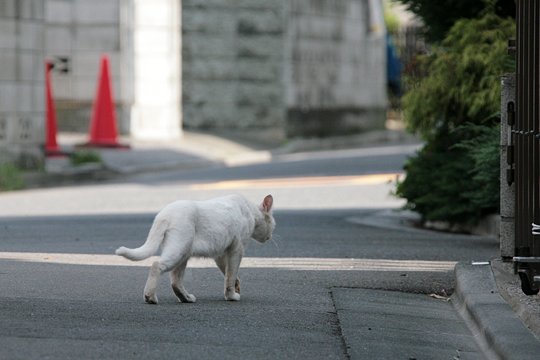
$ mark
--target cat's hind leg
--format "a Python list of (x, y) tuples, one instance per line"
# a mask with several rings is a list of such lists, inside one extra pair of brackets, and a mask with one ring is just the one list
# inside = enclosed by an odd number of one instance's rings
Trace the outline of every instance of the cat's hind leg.
[(156, 290), (159, 278), (163, 273), (168, 272), (176, 268), (179, 264), (186, 263), (189, 256), (189, 242), (185, 241), (182, 241), (179, 232), (174, 229), (170, 229), (167, 234), (163, 244), (163, 248), (160, 259), (159, 261), (154, 262), (150, 270), (144, 290), (144, 301), (150, 304), (157, 304), (158, 300), (156, 294)]
[(160, 276), (164, 271), (163, 265), (159, 261), (155, 261), (152, 265), (150, 269), (146, 284), (144, 290), (144, 299), (146, 303), (153, 304), (157, 304), (158, 302), (156, 291), (158, 280)]
[[(168, 261), (163, 261), (163, 254), (160, 260), (153, 263), (150, 269), (147, 281), (144, 290), (144, 299), (146, 303), (153, 304), (157, 304), (158, 302), (156, 291), (159, 278), (163, 273), (168, 272), (172, 270), (176, 270), (177, 264), (183, 265), (182, 274), (184, 270), (187, 263), (187, 257), (185, 256), (179, 257), (177, 262), (175, 259), (170, 259), (170, 257)], [(186, 299), (190, 299), (195, 300), (195, 297), (186, 296)], [(171, 282), (172, 278), (173, 274), (171, 274)], [(183, 289), (183, 288), (180, 284), (180, 288)], [(175, 280), (175, 285), (177, 282)]]
[(170, 280), (173, 291), (177, 297), (180, 302), (187, 303), (192, 303), (196, 302), (196, 297), (193, 295), (187, 292), (183, 285), (183, 279), (185, 271), (187, 264), (187, 260), (178, 265), (171, 271), (170, 276)]

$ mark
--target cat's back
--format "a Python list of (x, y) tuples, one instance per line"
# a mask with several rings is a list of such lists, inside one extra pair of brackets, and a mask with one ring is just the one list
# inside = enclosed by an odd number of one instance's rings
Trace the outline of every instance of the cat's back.
[(195, 201), (187, 200), (178, 200), (167, 205), (159, 211), (155, 218), (155, 222), (162, 221), (167, 223), (170, 225), (179, 225), (180, 223), (191, 222), (196, 221), (197, 215), (197, 205)]
[(238, 215), (238, 212), (243, 212), (250, 211), (253, 205), (244, 197), (238, 194), (234, 194), (201, 201), (185, 200), (179, 200), (169, 204), (162, 209), (158, 215), (160, 217), (170, 218), (175, 217), (191, 218), (191, 219), (199, 217), (216, 216), (216, 215), (225, 216), (229, 215), (234, 216)]
[(230, 246), (230, 242), (236, 240), (249, 239), (255, 223), (254, 211), (258, 209), (241, 195), (229, 195), (203, 201), (191, 201), (179, 200), (168, 205), (156, 216), (156, 222), (164, 221), (170, 229), (175, 229), (187, 236), (184, 237), (194, 239), (192, 251), (195, 256), (212, 256), (222, 253), (226, 247)]
[(226, 206), (245, 206), (245, 205), (248, 201), (245, 197), (239, 194), (230, 194), (232, 195), (228, 195), (215, 198), (204, 201), (201, 201), (201, 203), (216, 204), (218, 204)]
[(205, 212), (211, 212), (216, 211), (225, 214), (229, 213), (244, 212), (250, 207), (250, 203), (246, 198), (241, 195), (237, 194), (230, 195), (219, 197), (204, 201), (199, 202), (196, 204), (199, 210)]
[(196, 202), (191, 200), (177, 200), (167, 205), (158, 213), (162, 215), (180, 212), (184, 212), (186, 213), (193, 212), (196, 208)]

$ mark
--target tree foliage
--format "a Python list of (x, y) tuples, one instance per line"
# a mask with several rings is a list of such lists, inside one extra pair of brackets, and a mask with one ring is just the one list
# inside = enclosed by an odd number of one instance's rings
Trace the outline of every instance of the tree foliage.
[(491, 10), (495, 14), (503, 18), (515, 18), (515, 4), (513, 0), (442, 0), (438, 1), (426, 0), (398, 0), (402, 3), (412, 12), (422, 19), (426, 27), (426, 35), (428, 40), (432, 42), (437, 42), (445, 38), (447, 33), (457, 20), (462, 19), (475, 18), (487, 10)]
[(488, 124), (493, 122), (499, 110), (500, 94), (500, 75), (513, 70), (513, 64), (506, 55), (507, 39), (514, 35), (514, 20), (501, 18), (491, 13), (479, 19), (459, 20), (439, 47), (435, 47), (433, 53), (420, 58), (420, 67), (427, 76), (419, 79), (408, 79), (409, 91), (403, 98), (404, 115), (409, 129), (420, 134), (427, 140), (436, 132), (449, 131), (467, 122)]

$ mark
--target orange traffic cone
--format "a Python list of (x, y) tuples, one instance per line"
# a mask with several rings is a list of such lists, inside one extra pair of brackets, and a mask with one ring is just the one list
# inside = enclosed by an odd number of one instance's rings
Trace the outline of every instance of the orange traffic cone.
[(116, 120), (116, 116), (109, 70), (109, 60), (107, 55), (103, 55), (101, 59), (101, 65), (96, 96), (93, 106), (89, 132), (90, 139), (86, 146), (105, 147), (126, 147), (118, 143), (118, 134)]
[(64, 155), (61, 151), (56, 139), (57, 131), (57, 127), (56, 112), (53, 97), (51, 77), (51, 71), (53, 67), (53, 64), (47, 61), (45, 63), (45, 74), (46, 96), (46, 125), (45, 130), (46, 134), (45, 153), (48, 156), (55, 156)]

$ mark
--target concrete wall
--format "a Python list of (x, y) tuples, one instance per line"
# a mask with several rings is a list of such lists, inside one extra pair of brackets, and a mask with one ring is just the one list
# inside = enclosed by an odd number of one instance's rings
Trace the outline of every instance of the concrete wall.
[(66, 74), (54, 72), (52, 82), (58, 116), (59, 130), (84, 131), (88, 129), (92, 105), (96, 94), (98, 74), (101, 55), (106, 53), (110, 59), (110, 72), (115, 101), (117, 105), (118, 126), (123, 133), (128, 131), (131, 106), (133, 99), (133, 81), (132, 38), (129, 29), (132, 19), (132, 1), (124, 0), (45, 0), (45, 40), (46, 56), (50, 59), (60, 56), (69, 58), (70, 71)]
[(291, 136), (328, 136), (382, 128), (386, 119), (386, 61), (385, 32), (381, 4), (375, 0), (349, 0), (337, 1), (303, 0), (234, 1), (218, 0), (183, 0), (183, 101), (184, 123), (187, 128), (212, 129), (274, 129), (276, 133)]
[(98, 70), (101, 55), (107, 53), (110, 59), (112, 82), (120, 130), (140, 138), (173, 138), (180, 135), (183, 115), (186, 128), (207, 129), (282, 138), (287, 131), (290, 136), (330, 135), (369, 129), (383, 125), (386, 101), (385, 90), (383, 29), (377, 11), (377, 0), (345, 0), (341, 1), (299, 0), (4, 0), (0, 2), (0, 143), (3, 158), (10, 152), (29, 165), (40, 161), (39, 147), (44, 143), (44, 60), (61, 57), (69, 59), (68, 73), (54, 72), (52, 82), (60, 130), (87, 131), (92, 104), (96, 94)]
[(183, 102), (184, 124), (186, 128), (233, 130), (238, 129), (249, 132), (249, 129), (272, 129), (282, 132), (285, 118), (283, 70), (284, 55), (285, 15), (284, 0), (240, 0), (236, 1), (224, 0), (182, 0), (182, 20)]
[(43, 1), (37, 0), (2, 0), (0, 4), (0, 153), (0, 162), (9, 161), (17, 162), (19, 166), (30, 168), (38, 166), (42, 161), (42, 152), (40, 148), (44, 143), (44, 99), (43, 24), (44, 10)]
[(285, 78), (287, 93), (286, 103), (288, 111), (287, 132), (290, 136), (321, 136), (351, 133), (383, 127), (386, 119), (386, 50), (384, 21), (380, 1), (367, 0), (321, 1), (317, 0), (292, 0), (288, 3), (288, 13), (286, 63), (286, 74)]

